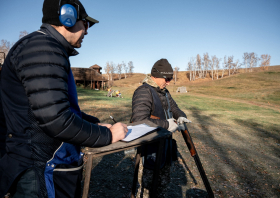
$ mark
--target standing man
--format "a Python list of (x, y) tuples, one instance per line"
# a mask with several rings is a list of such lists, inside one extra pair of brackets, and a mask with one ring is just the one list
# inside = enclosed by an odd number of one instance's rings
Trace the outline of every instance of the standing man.
[[(147, 76), (143, 81), (143, 85), (137, 88), (133, 95), (132, 104), (132, 113), (131, 122), (141, 121), (146, 119), (151, 121), (159, 126), (168, 130), (171, 132), (175, 132), (179, 128), (178, 124), (180, 125), (180, 129), (184, 129), (182, 124), (185, 122), (190, 122), (186, 117), (185, 113), (179, 109), (175, 101), (174, 101), (166, 87), (173, 78), (173, 70), (167, 59), (160, 59), (153, 65), (151, 72), (151, 77)], [(142, 172), (142, 180), (139, 181), (140, 185), (137, 195), (138, 198), (142, 197), (149, 197), (149, 193), (152, 181), (153, 169), (155, 162), (155, 155), (156, 147), (152, 146), (146, 146), (143, 150), (142, 154), (144, 154), (143, 160), (140, 164), (140, 169)], [(165, 147), (166, 152), (162, 158), (159, 182), (159, 186), (157, 190), (157, 197), (166, 197), (167, 186), (170, 181), (170, 167), (172, 160), (176, 159), (177, 148), (176, 147), (176, 142), (172, 138), (166, 140)], [(143, 188), (143, 192), (139, 192), (142, 190)], [(176, 119), (177, 123), (175, 123)]]
[(43, 15), (41, 28), (19, 40), (10, 51), (2, 68), (1, 77), (1, 99), (7, 128), (6, 143), (6, 153), (0, 160), (0, 194), (1, 198), (9, 191), (13, 198), (25, 197), (36, 198), (56, 197), (60, 198), (69, 197), (80, 197), (83, 156), (80, 152), (80, 146), (95, 147), (101, 147), (118, 141), (124, 138), (128, 130), (126, 124), (118, 123), (114, 125), (100, 123), (99, 119), (81, 112), (79, 108), (75, 83), (70, 66), (69, 56), (73, 56), (79, 53), (73, 48), (80, 48), (83, 41), (84, 36), (88, 34), (88, 29), (98, 21), (88, 16), (83, 6), (79, 0), (45, 0), (43, 4)]

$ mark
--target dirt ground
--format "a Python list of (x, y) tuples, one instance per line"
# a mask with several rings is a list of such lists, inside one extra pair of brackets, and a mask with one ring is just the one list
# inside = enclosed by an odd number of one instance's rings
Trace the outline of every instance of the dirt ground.
[[(276, 128), (273, 133), (263, 130), (262, 127), (254, 123), (240, 123), (237, 127), (233, 128), (228, 125), (211, 120), (212, 118), (195, 111), (188, 118), (194, 120), (194, 119), (202, 121), (187, 125), (206, 173), (216, 198), (217, 197), (260, 197), (275, 198), (280, 197), (280, 139), (279, 135), (280, 129)], [(112, 197), (116, 198), (129, 197), (131, 189), (134, 169), (134, 151), (129, 153), (121, 152), (101, 157), (98, 157), (93, 160), (93, 167), (90, 186), (89, 197)], [(178, 161), (173, 164), (171, 174), (171, 182), (168, 187), (169, 191), (167, 197), (174, 198), (197, 197), (205, 197), (205, 189), (193, 159), (190, 154), (180, 133), (176, 132), (172, 137), (177, 141), (178, 147)], [(203, 125), (197, 123), (204, 123)]]

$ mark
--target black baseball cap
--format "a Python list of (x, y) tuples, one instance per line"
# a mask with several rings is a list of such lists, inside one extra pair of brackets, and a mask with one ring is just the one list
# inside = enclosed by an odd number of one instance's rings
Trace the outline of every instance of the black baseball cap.
[(44, 0), (42, 11), (43, 13), (42, 23), (47, 23), (52, 25), (61, 26), (63, 26), (62, 25), (59, 19), (59, 15), (60, 7), (65, 4), (70, 4), (74, 6), (77, 10), (78, 16), (78, 20), (82, 20), (84, 19), (89, 22), (89, 27), (90, 27), (96, 23), (99, 23), (99, 21), (89, 16), (88, 15), (85, 10), (84, 6), (82, 4), (79, 0)]

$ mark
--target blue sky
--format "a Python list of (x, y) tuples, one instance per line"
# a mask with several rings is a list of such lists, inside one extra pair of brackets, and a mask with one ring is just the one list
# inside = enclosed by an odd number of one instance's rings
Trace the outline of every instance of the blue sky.
[[(85, 38), (79, 51), (80, 55), (70, 58), (72, 67), (88, 67), (97, 64), (104, 68), (107, 61), (117, 63), (133, 61), (134, 67), (134, 72), (149, 73), (152, 66), (159, 58), (167, 58), (173, 67), (177, 66), (182, 71), (186, 70), (189, 59), (203, 53), (208, 52), (210, 56), (215, 55), (220, 58), (233, 55), (235, 60), (243, 61), (242, 56), (244, 52), (254, 52), (258, 54), (271, 54), (271, 65), (280, 65), (280, 59), (280, 0), (274, 0), (161, 0), (81, 0), (89, 16), (101, 21), (89, 29), (89, 33)], [(32, 32), (40, 28), (42, 15), (42, 0), (0, 0), (0, 40), (4, 39), (14, 43), (18, 40), (20, 31)]]

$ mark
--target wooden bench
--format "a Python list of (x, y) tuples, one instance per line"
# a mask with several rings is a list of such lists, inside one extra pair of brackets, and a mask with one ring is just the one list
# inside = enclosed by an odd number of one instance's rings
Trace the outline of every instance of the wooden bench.
[[(171, 136), (171, 132), (167, 131), (167, 129), (159, 128), (154, 131), (142, 137), (130, 142), (124, 142), (120, 141), (103, 147), (97, 148), (91, 148), (85, 147), (85, 153), (88, 157), (85, 169), (85, 178), (83, 190), (83, 194), (82, 198), (88, 198), (89, 186), (92, 168), (92, 161), (94, 157), (101, 156), (130, 149), (137, 147), (137, 151), (135, 165), (134, 175), (132, 187), (131, 198), (135, 198), (137, 182), (138, 178), (139, 164), (141, 157), (141, 146), (153, 143), (158, 143), (158, 148), (155, 167), (156, 167), (153, 174), (153, 182), (152, 191), (151, 197), (156, 197), (157, 183), (159, 175), (160, 165), (162, 153), (164, 149), (164, 145), (165, 139)], [(128, 125), (136, 125), (145, 123), (150, 126), (155, 127), (156, 125), (148, 120), (137, 122)]]

